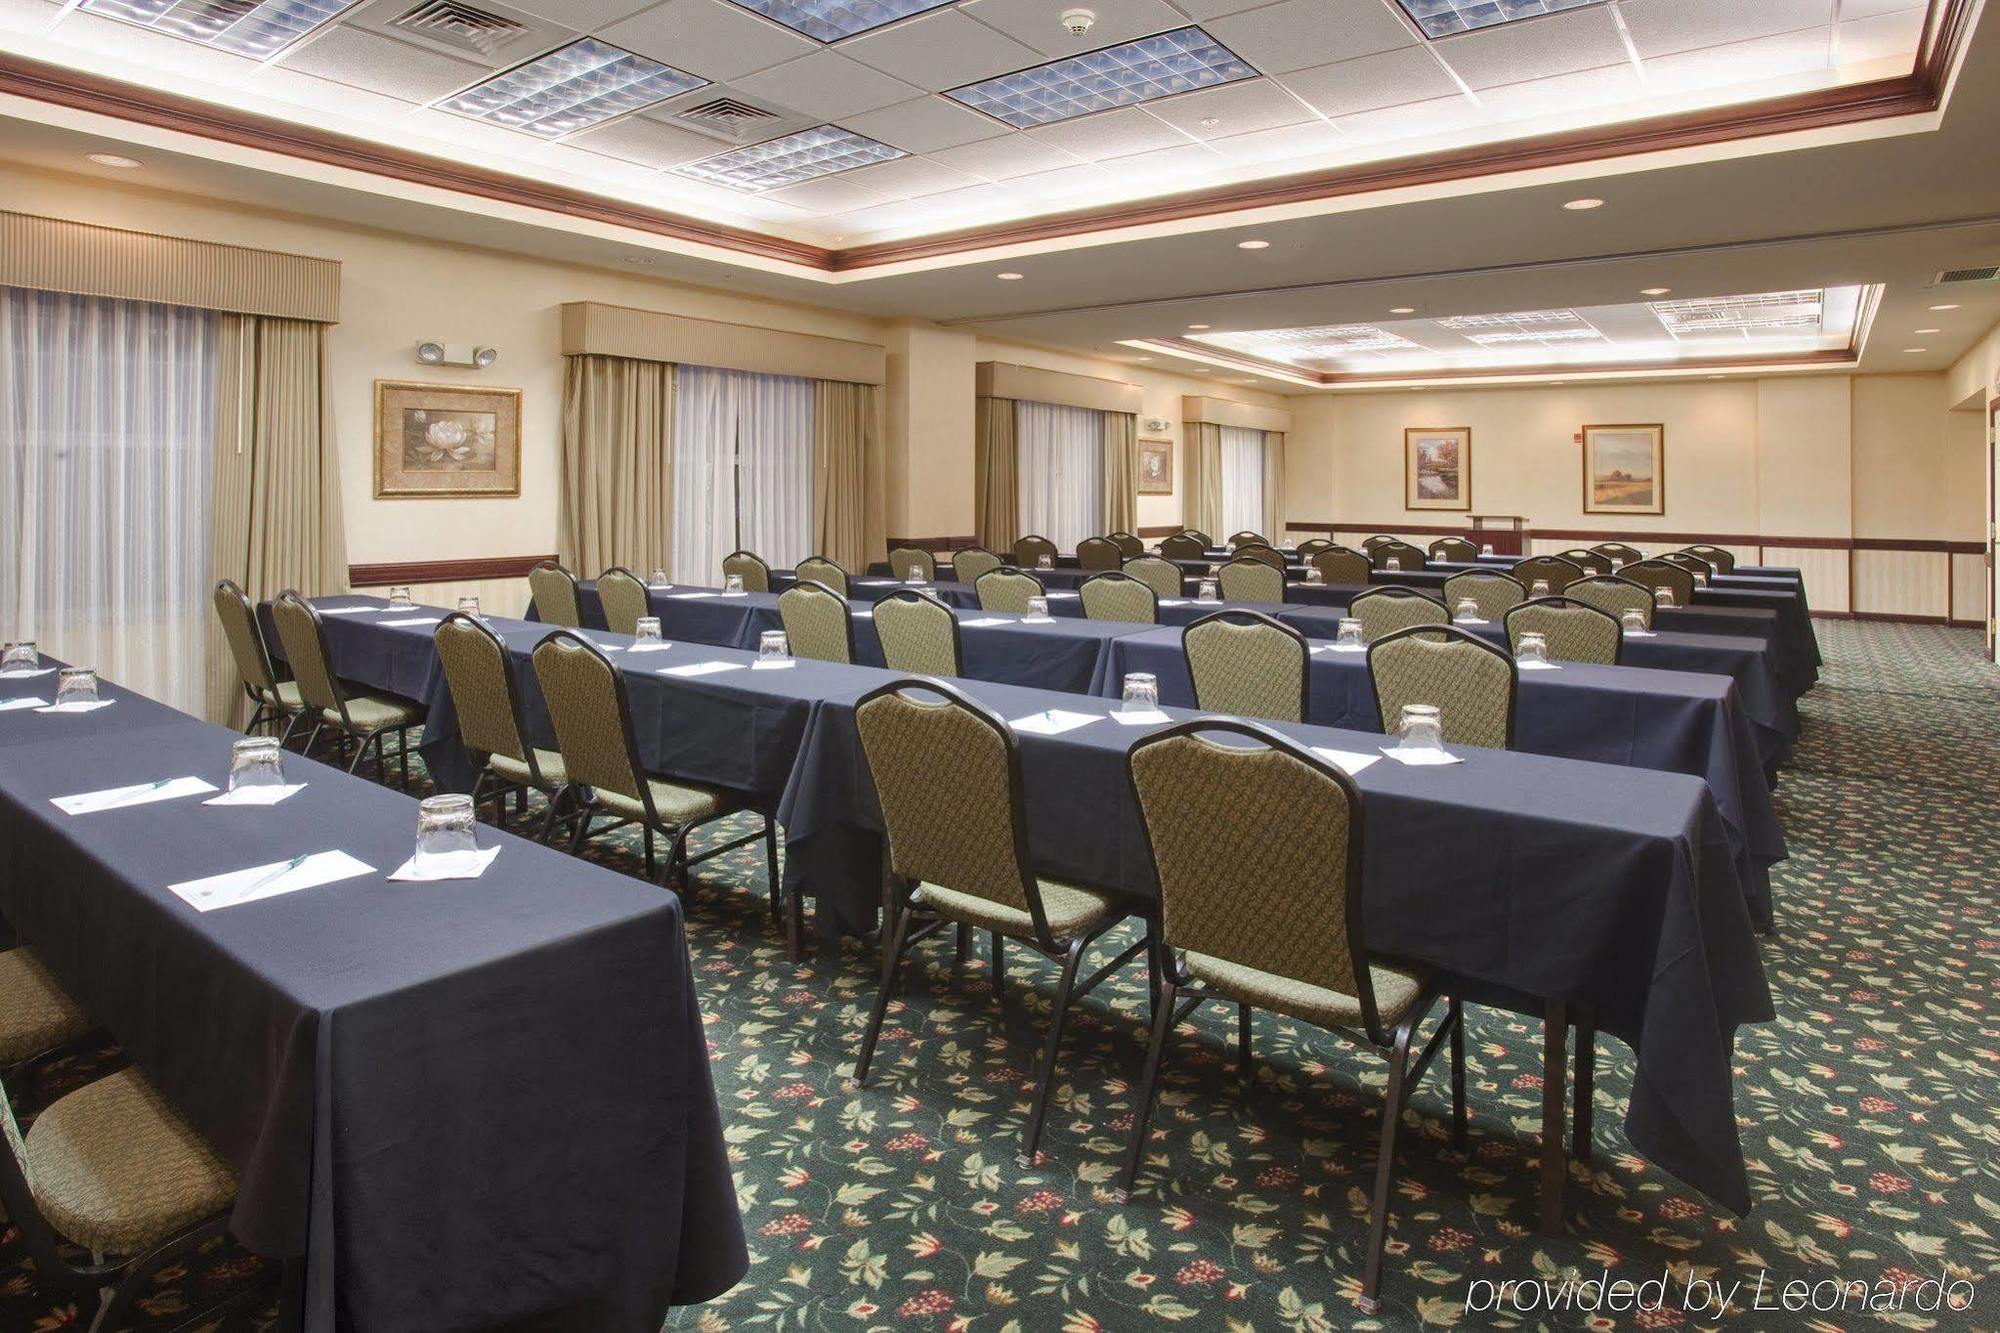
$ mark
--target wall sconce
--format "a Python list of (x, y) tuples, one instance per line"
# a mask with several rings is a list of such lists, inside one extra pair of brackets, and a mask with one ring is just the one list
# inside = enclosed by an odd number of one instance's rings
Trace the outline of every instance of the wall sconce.
[(427, 340), (416, 344), (415, 357), (418, 363), (427, 366), (447, 366), (476, 369), (484, 369), (495, 363), (499, 354), (496, 348), (489, 347), (447, 343), (435, 340)]

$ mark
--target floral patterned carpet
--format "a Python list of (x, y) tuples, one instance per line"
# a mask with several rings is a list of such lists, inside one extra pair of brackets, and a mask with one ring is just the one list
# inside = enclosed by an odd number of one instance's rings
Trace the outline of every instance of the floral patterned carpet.
[[(2000, 871), (2000, 672), (1981, 662), (1975, 634), (1929, 627), (1821, 622), (1826, 676), (1804, 703), (1806, 734), (1778, 795), (1793, 855), (1774, 875), (1782, 930), (1763, 945), (1780, 1017), (1738, 1036), (1738, 1104), (1757, 1208), (1732, 1218), (1629, 1152), (1618, 1129), (1632, 1064), (1622, 1045), (1600, 1044), (1595, 1160), (1573, 1176), (1564, 1239), (1536, 1234), (1539, 1025), (1500, 1012), (1468, 1010), (1472, 1133), (1465, 1153), (1451, 1151), (1440, 1066), (1414, 1096), (1403, 1136), (1381, 1316), (1366, 1320), (1355, 1303), (1384, 1067), (1325, 1033), (1260, 1013), (1254, 1085), (1236, 1079), (1231, 1014), (1214, 1008), (1181, 1029), (1171, 1052), (1140, 1197), (1121, 1206), (1112, 1190), (1145, 1041), (1142, 970), (1114, 979), (1074, 1010), (1040, 1166), (1018, 1167), (1015, 1152), (1055, 969), (1014, 951), (1001, 1006), (983, 955), (954, 971), (949, 943), (933, 942), (889, 1018), (868, 1088), (846, 1086), (876, 976), (873, 954), (858, 944), (793, 969), (765, 913), (756, 845), (702, 866), (690, 933), (754, 1263), (745, 1283), (708, 1306), (675, 1312), (671, 1328), (912, 1328), (1073, 1333), (1159, 1327), (1268, 1331), (1417, 1326), (1849, 1328), (1996, 1327), (2000, 1296), (1985, 1285), (2000, 1269), (2000, 931), (1993, 898)], [(1663, 1309), (1550, 1313), (1490, 1309), (1483, 1284), (1600, 1276), (1665, 1281)], [(1898, 1283), (1940, 1274), (1974, 1296), (1970, 1312), (1925, 1312), (1907, 1295), (1894, 1310), (1852, 1301), (1831, 1314), (1754, 1308), (1760, 1273), (1768, 1306), (1788, 1281)], [(257, 1262), (221, 1243), (197, 1263), (163, 1276), (146, 1312), (162, 1328), (249, 1280)], [(81, 1327), (91, 1313), (40, 1293), (10, 1230), (0, 1230), (0, 1331)], [(1685, 1309), (1688, 1279), (1741, 1285), (1726, 1313)], [(57, 1071), (23, 1108), (90, 1077), (88, 1059)], [(607, 846), (592, 855), (629, 867), (633, 848)]]

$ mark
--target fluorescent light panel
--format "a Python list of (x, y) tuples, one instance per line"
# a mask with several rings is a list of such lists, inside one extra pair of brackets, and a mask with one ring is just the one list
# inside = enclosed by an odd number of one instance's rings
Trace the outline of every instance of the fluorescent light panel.
[(495, 76), (436, 104), (442, 109), (548, 138), (564, 135), (656, 103), (705, 84), (707, 80), (592, 38), (584, 38)]
[(350, 7), (354, 0), (85, 0), (80, 9), (254, 59), (266, 59), (325, 24)]
[(746, 191), (761, 191), (799, 183), (908, 155), (905, 151), (833, 125), (823, 125), (754, 145), (737, 149), (676, 168), (676, 173), (693, 179)]
[(1014, 127), (1024, 129), (1259, 76), (1257, 71), (1197, 26), (1188, 26), (952, 89), (946, 95)]
[(1398, 0), (1402, 8), (1428, 37), (1435, 38), (1492, 27), (1528, 18), (1600, 5), (1606, 0)]
[(1789, 337), (1818, 332), (1823, 323), (1826, 292), (1812, 290), (1652, 303), (1651, 309), (1675, 339)]
[(831, 42), (950, 4), (955, 0), (734, 0), (737, 4), (805, 35), (823, 42)]

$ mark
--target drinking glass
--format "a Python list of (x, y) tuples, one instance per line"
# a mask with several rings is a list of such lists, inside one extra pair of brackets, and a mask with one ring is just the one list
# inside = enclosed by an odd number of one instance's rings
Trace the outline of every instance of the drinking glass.
[(1625, 609), (1621, 614), (1621, 623), (1623, 631), (1629, 633), (1644, 633), (1647, 629), (1647, 619), (1644, 611), (1635, 607)]
[(649, 581), (653, 586), (672, 587), (667, 571), (663, 568), (655, 568), (651, 573)]
[(1054, 557), (1047, 554), (1041, 554), (1037, 560), (1037, 568), (1041, 570), (1051, 570), (1055, 567), (1054, 562)]
[[(727, 596), (740, 596), (745, 594), (742, 576), (737, 574), (730, 574), (725, 576), (723, 594)], [(911, 581), (921, 582), (921, 576), (913, 571)]]
[(788, 635), (782, 630), (766, 630), (761, 633), (759, 643), (759, 657), (761, 661), (781, 661), (790, 658)]
[(1283, 539), (1281, 549), (1288, 552), (1295, 551), (1296, 545), (1295, 540), (1288, 536)]
[(1219, 601), (1218, 582), (1213, 578), (1201, 579), (1198, 585), (1197, 602), (1212, 603)]
[(1454, 615), (1455, 620), (1461, 622), (1476, 622), (1481, 619), (1477, 602), (1470, 598), (1461, 598), (1456, 605)]
[(65, 667), (59, 672), (55, 706), (92, 703), (98, 700), (98, 681), (93, 669), (85, 667)]
[(1210, 561), (1208, 572), (1210, 577), (1218, 577), (1223, 563), (1219, 561)]
[(1336, 645), (1356, 648), (1364, 646), (1363, 628), (1360, 619), (1344, 617), (1339, 620), (1337, 630)]
[(1402, 568), (1400, 557), (1396, 556), (1390, 556), (1385, 559), (1384, 566), (1385, 570), (1389, 572), (1401, 572)]
[(1524, 632), (1520, 637), (1516, 652), (1517, 662), (1525, 664), (1547, 663), (1547, 642), (1545, 634), (1537, 632)]
[(444, 857), (477, 850), (475, 811), (471, 795), (443, 794), (425, 798), (420, 803), (414, 862), (421, 870), (429, 858)]
[(1484, 556), (1492, 556), (1496, 553), (1494, 546), (1490, 544), (1484, 544), (1481, 548), (1481, 554)]
[(1304, 573), (1304, 581), (1309, 584), (1321, 584), (1325, 581), (1322, 569), (1316, 565), (1306, 566)]
[(635, 639), (639, 642), (656, 642), (662, 639), (661, 620), (654, 616), (641, 616), (635, 620)]
[(461, 596), (456, 603), (458, 612), (476, 619), (481, 617), (479, 598), (475, 596)]
[(391, 587), (388, 598), (390, 606), (397, 608), (408, 608), (414, 605), (408, 586), (398, 585)]
[(1614, 574), (1622, 567), (1625, 562), (1619, 557), (1608, 557), (1610, 568)]
[(1693, 576), (1694, 583), (1697, 588), (1706, 588), (1709, 584), (1709, 576), (1705, 573), (1695, 572)]
[(1531, 597), (1545, 597), (1551, 595), (1551, 588), (1549, 582), (1544, 579), (1535, 579), (1532, 584), (1530, 592)]
[(33, 641), (8, 642), (0, 653), (0, 675), (31, 672), (40, 670), (37, 644)]
[(1420, 704), (1405, 704), (1401, 713), (1397, 750), (1405, 752), (1436, 751), (1443, 748), (1440, 710), (1436, 705)]
[(921, 567), (912, 566), (904, 576), (904, 584), (909, 585), (923, 585), (926, 581)]
[(1027, 602), (1028, 609), (1026, 618), (1030, 620), (1041, 621), (1050, 619), (1048, 600), (1045, 596), (1030, 596)]
[(1134, 672), (1124, 675), (1121, 712), (1129, 714), (1151, 712), (1158, 708), (1158, 692), (1156, 676), (1152, 673)]
[(277, 738), (265, 736), (240, 738), (232, 745), (231, 766), (228, 778), (228, 790), (232, 792), (240, 788), (284, 785), (284, 778), (281, 746)]
[(1655, 603), (1657, 608), (1670, 609), (1676, 606), (1674, 594), (1670, 588), (1660, 587), (1655, 590)]

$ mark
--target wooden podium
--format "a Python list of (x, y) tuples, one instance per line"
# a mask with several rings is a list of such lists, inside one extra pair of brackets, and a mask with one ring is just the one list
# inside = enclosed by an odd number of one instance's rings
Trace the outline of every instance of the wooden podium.
[(1469, 515), (1473, 531), (1472, 541), (1483, 549), (1489, 545), (1495, 554), (1523, 556), (1528, 554), (1530, 535), (1525, 517), (1516, 515)]

